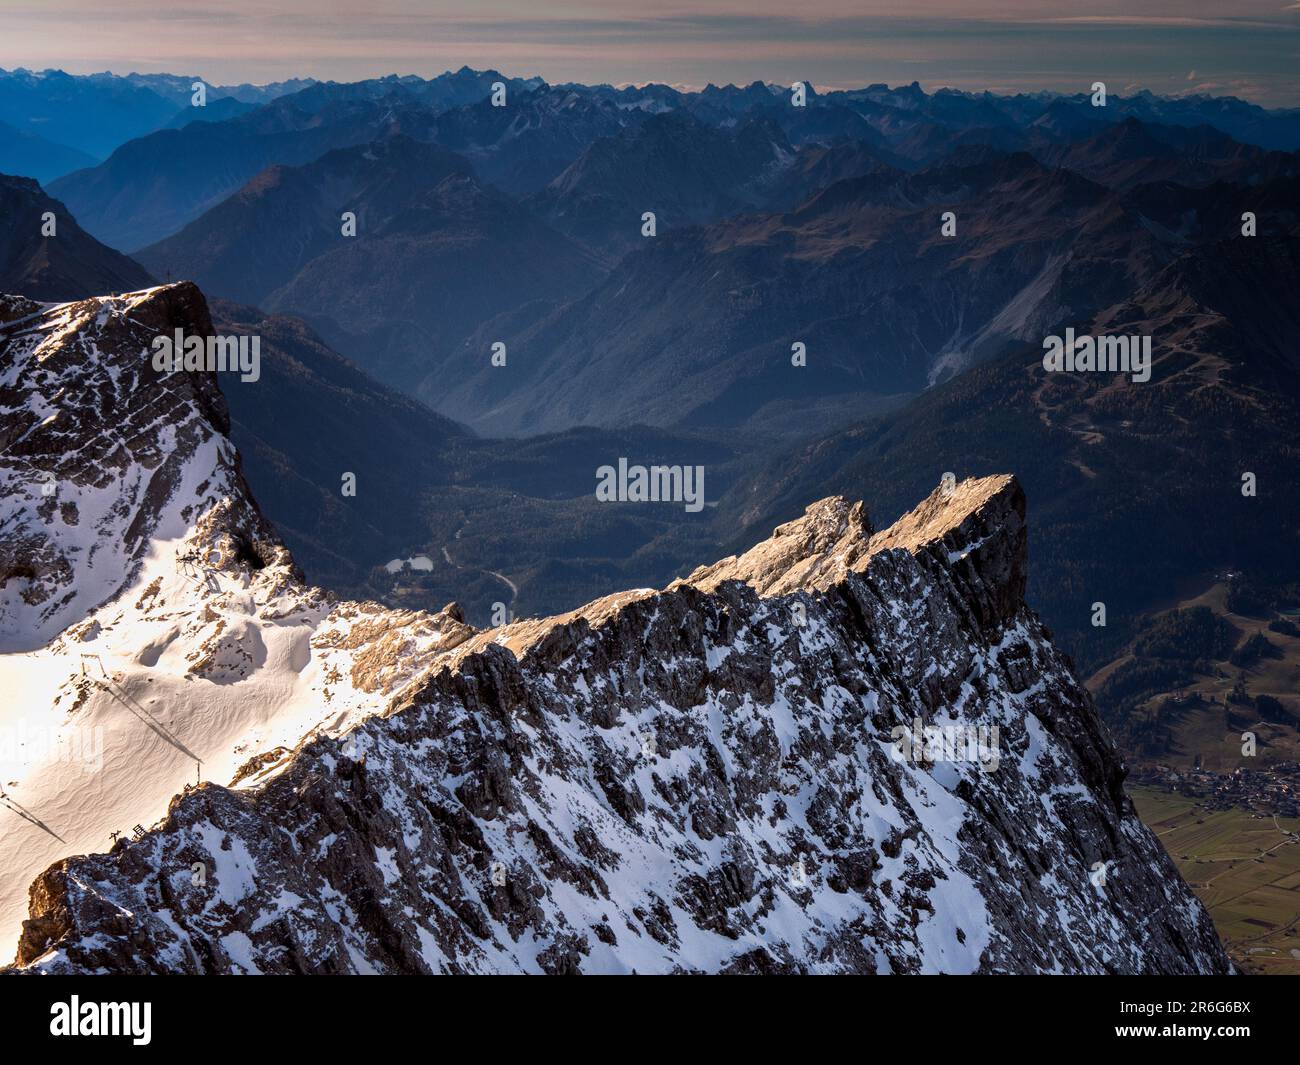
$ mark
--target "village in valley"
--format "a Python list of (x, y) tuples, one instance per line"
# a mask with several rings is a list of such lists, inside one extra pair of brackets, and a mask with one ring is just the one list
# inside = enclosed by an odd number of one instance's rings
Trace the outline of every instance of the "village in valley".
[(1132, 768), (1128, 780), (1129, 785), (1139, 785), (1194, 799), (1206, 810), (1247, 810), (1261, 817), (1300, 818), (1300, 762), (1281, 762), (1254, 769), (1241, 767), (1229, 772), (1216, 772), (1199, 768), (1199, 758), (1197, 768), (1179, 769), (1164, 764), (1150, 764)]

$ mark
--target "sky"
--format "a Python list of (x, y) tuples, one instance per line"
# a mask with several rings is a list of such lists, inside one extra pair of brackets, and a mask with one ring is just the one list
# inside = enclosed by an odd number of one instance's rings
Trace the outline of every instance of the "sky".
[(392, 73), (429, 76), (465, 65), (549, 80), (620, 84), (653, 81), (694, 88), (713, 83), (806, 80), (823, 89), (918, 81), (928, 90), (944, 86), (976, 91), (1082, 91), (1100, 79), (1113, 91), (1232, 94), (1271, 106), (1300, 106), (1300, 0), (1076, 0), (694, 0), (351, 0), (0, 0), (0, 67), (199, 75), (211, 83), (264, 82), (302, 76), (345, 81)]

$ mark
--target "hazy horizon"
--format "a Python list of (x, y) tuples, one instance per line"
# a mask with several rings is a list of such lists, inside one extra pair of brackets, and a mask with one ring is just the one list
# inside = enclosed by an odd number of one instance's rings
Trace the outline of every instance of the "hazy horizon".
[(0, 67), (91, 72), (199, 75), (214, 84), (263, 83), (301, 77), (348, 82), (400, 72), (429, 77), (464, 65), (552, 82), (639, 84), (654, 81), (691, 89), (713, 84), (806, 80), (823, 89), (918, 82), (929, 91), (945, 87), (977, 92), (1079, 92), (1101, 79), (1116, 93), (1233, 95), (1271, 107), (1300, 106), (1300, 81), (1294, 74), (1300, 51), (1300, 0), (1238, 0), (1229, 16), (1205, 0), (1149, 0), (1065, 8), (1056, 0), (1007, 0), (997, 3), (921, 0), (853, 5), (840, 0), (806, 0), (794, 16), (785, 2), (724, 0), (709, 5), (636, 3), (631, 0), (570, 0), (541, 15), (520, 0), (485, 0), (467, 16), (465, 4), (395, 0), (360, 5), (302, 0), (234, 0), (220, 8), (191, 0), (162, 11), (143, 0), (119, 0), (111, 9), (79, 0), (4, 4)]

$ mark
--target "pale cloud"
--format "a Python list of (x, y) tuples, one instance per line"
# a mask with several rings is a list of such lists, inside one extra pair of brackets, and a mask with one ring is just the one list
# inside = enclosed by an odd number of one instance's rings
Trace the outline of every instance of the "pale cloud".
[(202, 0), (119, 0), (111, 5), (86, 0), (2, 1), (4, 11), (0, 66), (57, 67), (73, 71), (165, 71), (199, 75), (215, 82), (274, 80), (297, 75), (348, 80), (390, 73), (434, 74), (466, 64), (552, 80), (682, 83), (811, 80), (822, 87), (910, 81), (981, 91), (995, 86), (1076, 91), (1099, 78), (1122, 84), (1129, 79), (1157, 91), (1184, 80), (1251, 85), (1263, 103), (1300, 105), (1294, 55), (1300, 47), (1300, 0), (1281, 10), (1277, 0), (1128, 0), (1094, 5), (1082, 14), (1062, 16), (1060, 0), (881, 0), (868, 6), (857, 0), (800, 0), (792, 15), (789, 0), (599, 0), (462, 0), (442, 2), (427, 0), (234, 0), (220, 5)]

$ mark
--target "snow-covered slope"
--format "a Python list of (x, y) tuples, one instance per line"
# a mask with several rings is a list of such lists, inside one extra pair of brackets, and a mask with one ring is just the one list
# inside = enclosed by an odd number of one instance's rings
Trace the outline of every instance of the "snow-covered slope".
[(306, 586), (249, 494), (228, 438), (225, 402), (212, 375), (182, 373), (163, 378), (150, 365), (149, 342), (178, 326), (201, 335), (211, 331), (205, 303), (194, 286), (182, 284), (119, 297), (48, 306), (0, 296), (0, 650), (0, 866), (0, 938), (12, 945), (18, 934), (32, 877), (63, 855), (108, 849), (113, 834), (162, 817), (172, 796), (202, 780), (226, 783), (249, 758), (294, 745), (314, 728), (340, 730), (421, 668), (421, 653), (396, 659), (408, 642), (431, 650), (461, 627), (454, 618), (389, 612), (373, 605), (336, 607)]
[[(1024, 599), (1026, 548), (1023, 493), (1008, 476), (943, 486), (890, 529), (873, 531), (863, 505), (827, 498), (744, 555), (704, 567), (662, 591), (642, 589), (598, 600), (571, 614), (476, 632), (450, 606), (436, 617), (332, 600), (303, 584), (242, 483), (215, 382), (196, 374), (169, 382), (165, 417), (145, 361), (149, 331), (181, 321), (202, 332), (207, 311), (188, 285), (68, 306), (24, 308), (0, 354), (7, 406), (3, 527), (22, 531), (3, 559), (12, 652), (0, 659), (8, 702), (2, 723), (68, 739), (39, 758), (20, 755), (9, 770), (0, 822), (4, 934), (16, 934), (22, 888), (35, 877), (15, 963), (21, 972), (736, 972), (1227, 971), (1228, 961), (1203, 910), (1122, 793), (1123, 769), (1083, 690)], [(94, 728), (103, 728), (102, 766), (66, 756)], [(58, 497), (43, 497), (31, 471), (58, 466)], [(899, 738), (923, 727), (944, 729), (910, 751)], [(46, 646), (21, 636), (23, 624), (59, 634)], [(109, 457), (78, 465), (66, 456), (97, 447)], [(107, 838), (140, 823), (138, 838)], [(43, 398), (20, 408), (24, 389)]]

